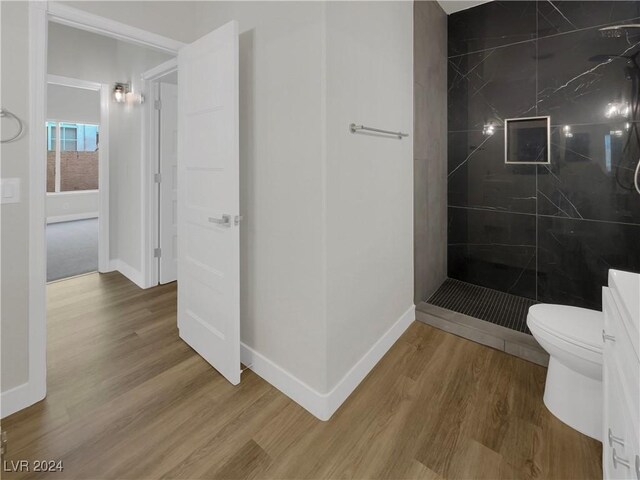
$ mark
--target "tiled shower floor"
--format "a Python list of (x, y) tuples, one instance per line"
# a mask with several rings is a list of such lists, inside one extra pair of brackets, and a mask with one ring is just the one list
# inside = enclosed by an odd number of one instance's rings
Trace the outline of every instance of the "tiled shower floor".
[(533, 300), (448, 278), (426, 302), (430, 304), (486, 321), (524, 333), (531, 334), (526, 324), (526, 318), (529, 307), (537, 303)]

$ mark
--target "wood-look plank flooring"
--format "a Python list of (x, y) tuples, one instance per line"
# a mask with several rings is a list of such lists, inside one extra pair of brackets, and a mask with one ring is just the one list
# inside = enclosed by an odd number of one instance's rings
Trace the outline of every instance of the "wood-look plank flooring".
[(417, 322), (412, 325), (328, 423), (321, 422), (249, 370), (243, 374), (241, 385), (233, 387), (177, 337), (176, 321), (176, 291), (174, 283), (143, 291), (117, 273), (88, 275), (48, 285), (48, 395), (45, 400), (2, 421), (2, 428), (8, 431), (9, 445), (5, 462), (27, 459), (63, 460), (64, 472), (47, 474), (3, 472), (3, 478), (152, 479), (160, 478), (377, 479), (537, 478), (576, 479), (601, 478), (601, 445), (562, 424), (545, 409), (542, 399), (546, 369)]

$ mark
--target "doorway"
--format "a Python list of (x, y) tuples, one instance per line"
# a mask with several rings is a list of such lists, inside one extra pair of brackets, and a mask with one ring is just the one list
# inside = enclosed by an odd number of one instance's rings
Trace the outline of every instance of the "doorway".
[(46, 209), (47, 281), (50, 282), (105, 269), (108, 264), (109, 238), (109, 197), (108, 178), (109, 158), (108, 153), (109, 131), (108, 124), (109, 104), (100, 100), (108, 94), (106, 85), (73, 78), (49, 75), (47, 83), (46, 141), (47, 147)]
[[(239, 216), (238, 25), (235, 21), (221, 27), (189, 45), (102, 17), (88, 14), (67, 5), (37, 2), (29, 5), (30, 78), (29, 94), (32, 105), (28, 119), (31, 125), (40, 126), (44, 135), (46, 120), (47, 53), (49, 46), (49, 21), (173, 55), (180, 54), (187, 77), (181, 75), (180, 86), (178, 152), (183, 161), (177, 177), (188, 180), (182, 187), (178, 184), (178, 242), (191, 237), (192, 243), (181, 244), (178, 251), (188, 269), (178, 268), (187, 284), (178, 291), (178, 326), (181, 338), (235, 385), (240, 381), (239, 292)], [(45, 225), (46, 168), (42, 159), (46, 157), (46, 145), (41, 136), (31, 135), (29, 139), (30, 160), (29, 217), (30, 236), (29, 247), (29, 380), (24, 389), (25, 395), (5, 415), (43, 399), (47, 390), (46, 236)], [(146, 205), (148, 177), (142, 176), (136, 186), (138, 205), (132, 203), (129, 212)], [(147, 251), (141, 236), (129, 253)], [(132, 273), (143, 287), (144, 259), (138, 271)], [(143, 149), (142, 136), (130, 135), (132, 143)], [(201, 234), (180, 235), (181, 228), (191, 228)], [(136, 225), (144, 232), (145, 219)], [(218, 248), (211, 248), (211, 239), (216, 239)], [(138, 165), (144, 164), (140, 153)], [(190, 208), (181, 215), (180, 208)]]
[(177, 182), (178, 160), (178, 84), (177, 59), (172, 59), (144, 73), (145, 91), (149, 92), (150, 100), (146, 108), (144, 131), (147, 154), (145, 159), (149, 176), (148, 189), (150, 194), (147, 200), (146, 214), (149, 220), (146, 233), (147, 245), (146, 262), (148, 266), (146, 286), (170, 283), (177, 280), (178, 240), (177, 232), (178, 192)]

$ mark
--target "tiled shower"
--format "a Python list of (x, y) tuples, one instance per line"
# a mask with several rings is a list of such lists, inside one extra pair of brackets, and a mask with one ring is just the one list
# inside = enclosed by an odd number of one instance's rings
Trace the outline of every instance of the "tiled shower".
[[(601, 287), (606, 284), (609, 268), (640, 272), (640, 196), (633, 188), (633, 170), (640, 154), (636, 142), (623, 155), (623, 149), (631, 131), (628, 115), (614, 109), (629, 101), (632, 83), (628, 78), (629, 57), (640, 50), (640, 29), (624, 31), (620, 36), (605, 36), (598, 30), (608, 25), (640, 22), (640, 1), (524, 1), (506, 2), (494, 1), (448, 16), (448, 278), (539, 302), (562, 304), (601, 309)], [(504, 119), (550, 115), (550, 165), (505, 165)]]

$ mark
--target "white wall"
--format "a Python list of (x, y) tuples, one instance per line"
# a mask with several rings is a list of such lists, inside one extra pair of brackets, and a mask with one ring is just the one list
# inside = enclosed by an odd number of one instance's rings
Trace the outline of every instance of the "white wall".
[(240, 126), (241, 212), (244, 216), (241, 233), (241, 340), (319, 392), (326, 388), (326, 337), (323, 246), (323, 128), (323, 26), (324, 4), (317, 2), (197, 2), (198, 37), (233, 19), (239, 20), (240, 29)]
[[(3, 393), (28, 381), (28, 245), (29, 231), (28, 176), (29, 175), (28, 133), (16, 142), (0, 144), (0, 175), (4, 178), (16, 177), (21, 179), (21, 203), (4, 204), (0, 207), (1, 249), (0, 319), (1, 363), (1, 389)], [(28, 115), (28, 2), (0, 2), (1, 42), (1, 77), (0, 104), (24, 120)], [(2, 133), (11, 128), (6, 119), (2, 119)]]
[(413, 136), (403, 139), (351, 134), (347, 126), (352, 123), (413, 134), (413, 3), (399, 2), (329, 2), (327, 6), (327, 87), (327, 267), (328, 389), (332, 388), (367, 351), (413, 304)]
[(78, 191), (55, 193), (47, 193), (46, 204), (46, 209), (47, 223), (53, 223), (61, 221), (84, 218), (94, 218), (98, 216), (99, 210), (99, 193), (96, 189), (89, 191)]
[(47, 118), (51, 120), (64, 121), (77, 123), (96, 124), (100, 124), (100, 95), (98, 91), (76, 88), (53, 84), (48, 84), (47, 89)]
[[(346, 130), (351, 121), (410, 131), (412, 127), (412, 20), (410, 3), (234, 2), (196, 2), (182, 11), (173, 4), (136, 2), (116, 10), (111, 2), (72, 3), (75, 6), (129, 23), (188, 42), (233, 19), (240, 21), (241, 213), (246, 217), (241, 236), (242, 313), (241, 340), (317, 392), (326, 393), (413, 302), (412, 233), (412, 142), (351, 135)], [(107, 41), (96, 42), (83, 32), (69, 36), (50, 62), (50, 73), (102, 82), (135, 80), (134, 63), (115, 72), (105, 67), (108, 61), (125, 62), (124, 46), (114, 50)], [(2, 19), (3, 35), (11, 35), (11, 48), (2, 45), (2, 89), (8, 79), (21, 95), (13, 98), (26, 99), (26, 4), (2, 4), (2, 10), (15, 12), (9, 23)], [(120, 142), (131, 142), (123, 149), (112, 143), (112, 183), (119, 182), (129, 190), (140, 189), (136, 160), (139, 111), (122, 109), (110, 121), (112, 138), (121, 136)], [(7, 385), (3, 374), (3, 388), (25, 378), (26, 304), (16, 289), (16, 277), (11, 273), (12, 293), (18, 293), (3, 310), (3, 347), (5, 343), (5, 311), (14, 314), (9, 328), (15, 344)], [(25, 274), (17, 283), (26, 292), (26, 203), (20, 204), (6, 225), (16, 228), (6, 238), (16, 249), (11, 269)], [(26, 143), (12, 147), (20, 157), (3, 167), (26, 179)], [(113, 209), (138, 217), (136, 206), (111, 194)], [(6, 106), (26, 115), (26, 101), (7, 102)], [(5, 72), (5, 50), (15, 69), (10, 75)], [(3, 205), (3, 247), (5, 252), (5, 209)], [(53, 32), (52, 41), (61, 41), (62, 32)], [(140, 253), (132, 248), (125, 253), (132, 258)], [(135, 64), (151, 59), (141, 54)], [(118, 243), (118, 255), (125, 255), (122, 244)], [(123, 233), (124, 225), (117, 225), (118, 235)], [(3, 288), (7, 270), (3, 262)]]
[[(139, 273), (142, 266), (142, 212), (141, 203), (142, 165), (141, 141), (143, 108), (139, 105), (119, 104), (112, 102), (110, 106), (110, 243), (110, 259), (122, 261)], [(134, 92), (141, 92), (141, 73), (169, 59), (168, 55), (120, 41), (50, 22), (49, 35), (48, 73), (58, 75), (112, 85), (118, 82), (130, 82)]]
[[(28, 20), (29, 2), (0, 2), (1, 43), (0, 104), (25, 120), (25, 135), (18, 141), (0, 146), (0, 173), (3, 178), (17, 177), (22, 181), (22, 202), (13, 204), (1, 205), (1, 245), (0, 326), (1, 358), (0, 387), (3, 397), (12, 389), (28, 382), (28, 317), (29, 313), (28, 296), (29, 287), (28, 274), (29, 203), (28, 199), (29, 165), (28, 143), (31, 126), (26, 121), (28, 117), (29, 54), (28, 45)], [(192, 13), (196, 9), (187, 2), (139, 2), (135, 5), (114, 9), (113, 2), (69, 2), (73, 6), (131, 23), (134, 18), (139, 26), (179, 40), (193, 38), (194, 21)], [(112, 58), (110, 45), (106, 42), (92, 43), (90, 57), (66, 55), (64, 51), (58, 52), (67, 68), (60, 68), (59, 74), (93, 81), (110, 80), (109, 76), (98, 74), (110, 72), (105, 62)], [(70, 49), (77, 52), (84, 45), (71, 42)], [(87, 37), (76, 37), (81, 41)], [(112, 81), (123, 81), (121, 77)], [(2, 120), (3, 129), (6, 120)]]
[(318, 391), (327, 393), (413, 303), (413, 148), (411, 139), (399, 140), (349, 134), (348, 123), (354, 122), (411, 132), (413, 125), (413, 9), (411, 2), (247, 3), (198, 3), (199, 35), (237, 18), (241, 28), (241, 154), (244, 213), (247, 220), (243, 234), (243, 320), (241, 332), (243, 341)]
[(93, 14), (108, 18), (177, 40), (185, 42), (191, 42), (197, 38), (194, 34), (194, 27), (196, 23), (196, 4), (200, 2), (188, 1), (159, 1), (151, 2), (147, 0), (139, 1), (123, 1), (115, 2), (111, 0), (101, 1), (79, 1), (74, 0), (58, 2), (74, 8), (83, 10)]

